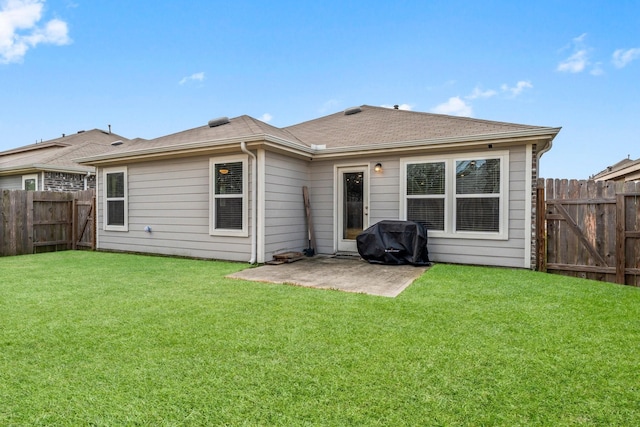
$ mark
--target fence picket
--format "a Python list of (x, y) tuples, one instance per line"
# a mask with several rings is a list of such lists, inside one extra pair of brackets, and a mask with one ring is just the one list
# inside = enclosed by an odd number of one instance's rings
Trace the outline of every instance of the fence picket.
[[(71, 249), (79, 246), (91, 248), (95, 248), (95, 229), (93, 223), (95, 191), (91, 190), (75, 192), (38, 192), (19, 190), (3, 190), (0, 200), (0, 256), (20, 255), (46, 251)], [(81, 222), (83, 229), (77, 229)], [(79, 235), (83, 236), (79, 240), (75, 237)], [(92, 224), (89, 229), (86, 224)], [(80, 213), (81, 208), (85, 211)]]
[[(637, 200), (640, 196), (640, 183), (622, 183), (595, 181), (573, 181), (547, 179), (545, 185), (545, 218), (538, 221), (546, 221), (546, 252), (542, 251), (547, 259), (537, 261), (538, 266), (546, 266), (546, 271), (587, 278), (636, 286), (640, 286), (640, 204)], [(539, 181), (538, 187), (542, 187), (543, 182)]]

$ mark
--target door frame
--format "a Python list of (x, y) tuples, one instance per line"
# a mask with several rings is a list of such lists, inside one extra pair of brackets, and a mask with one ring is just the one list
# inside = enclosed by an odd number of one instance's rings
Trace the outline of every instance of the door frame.
[(355, 172), (362, 172), (364, 181), (363, 190), (363, 230), (369, 227), (370, 180), (369, 163), (355, 163), (353, 164), (340, 164), (334, 165), (334, 192), (335, 196), (334, 201), (334, 252), (357, 252), (356, 240), (342, 239), (343, 213), (344, 209), (343, 202), (344, 187), (342, 177), (344, 173)]

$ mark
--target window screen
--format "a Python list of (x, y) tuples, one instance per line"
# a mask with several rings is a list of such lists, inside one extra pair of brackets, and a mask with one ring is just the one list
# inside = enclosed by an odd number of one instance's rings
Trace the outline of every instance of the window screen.
[(407, 220), (418, 222), (426, 226), (428, 230), (444, 230), (445, 208), (445, 198), (446, 168), (444, 162), (434, 162), (430, 163), (424, 163), (408, 164), (406, 178), (407, 214)]
[(244, 208), (243, 203), (244, 197), (243, 166), (243, 162), (227, 162), (225, 163), (216, 163), (214, 166), (214, 228), (226, 230), (243, 230), (243, 216)]

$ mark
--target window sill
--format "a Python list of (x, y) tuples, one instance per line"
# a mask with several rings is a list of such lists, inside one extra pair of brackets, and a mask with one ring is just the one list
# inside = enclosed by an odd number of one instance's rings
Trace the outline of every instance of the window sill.
[(104, 231), (111, 231), (124, 232), (128, 232), (128, 226), (104, 226)]
[(464, 232), (450, 233), (439, 231), (431, 230), (427, 230), (427, 234), (429, 238), (457, 239), (463, 239), (486, 240), (508, 240), (509, 238), (508, 233), (495, 233), (473, 232)]
[(248, 237), (249, 234), (247, 230), (222, 230), (219, 229), (215, 230), (210, 230), (209, 234), (212, 236), (216, 236), (237, 237)]

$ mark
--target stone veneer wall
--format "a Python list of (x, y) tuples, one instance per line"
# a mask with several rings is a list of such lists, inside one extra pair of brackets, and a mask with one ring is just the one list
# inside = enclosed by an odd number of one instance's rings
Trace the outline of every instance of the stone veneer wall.
[[(85, 190), (84, 183), (86, 174), (78, 174), (55, 172), (45, 172), (44, 174), (43, 191), (58, 191), (69, 192)], [(96, 182), (95, 175), (92, 175), (87, 178), (87, 189), (95, 189), (95, 184)]]

